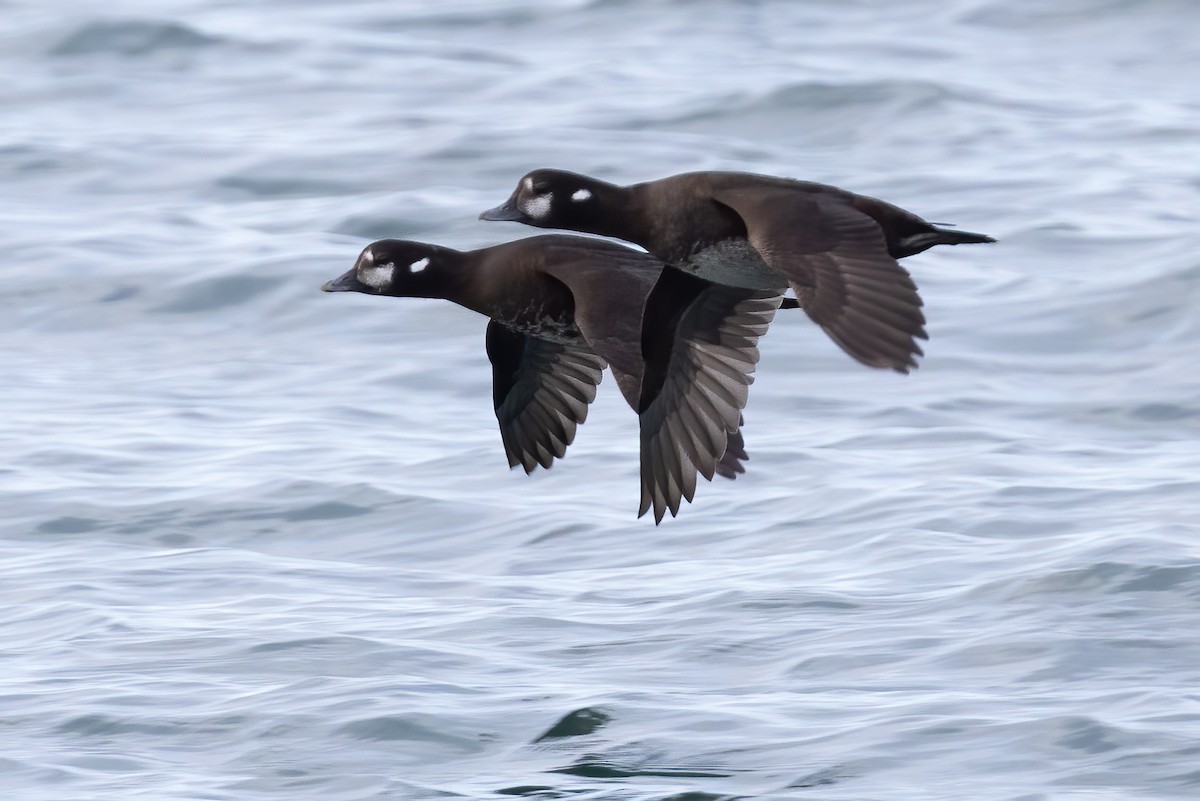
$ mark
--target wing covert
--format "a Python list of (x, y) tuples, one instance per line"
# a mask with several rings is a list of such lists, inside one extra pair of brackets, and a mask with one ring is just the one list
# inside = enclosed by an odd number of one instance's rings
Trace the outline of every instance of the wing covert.
[(921, 299), (909, 273), (889, 254), (884, 234), (875, 220), (840, 199), (783, 187), (771, 190), (731, 188), (714, 190), (714, 199), (737, 212), (744, 219), (750, 244), (770, 266), (785, 276), (794, 290), (800, 307), (846, 352), (861, 363), (905, 373), (918, 366), (915, 358), (924, 354), (915, 340), (927, 338)]

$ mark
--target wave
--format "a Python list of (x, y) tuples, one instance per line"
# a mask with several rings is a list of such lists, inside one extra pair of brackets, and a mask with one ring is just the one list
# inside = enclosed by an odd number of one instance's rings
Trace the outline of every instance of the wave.
[(226, 42), (223, 38), (202, 32), (188, 25), (172, 21), (130, 20), (98, 20), (83, 24), (61, 39), (49, 52), (56, 56), (77, 56), (105, 54), (133, 57), (169, 52), (190, 51), (218, 46)]

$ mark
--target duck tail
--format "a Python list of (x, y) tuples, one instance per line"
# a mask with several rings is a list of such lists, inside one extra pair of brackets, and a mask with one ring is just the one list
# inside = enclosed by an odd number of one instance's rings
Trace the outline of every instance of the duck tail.
[(984, 243), (995, 243), (997, 239), (985, 234), (946, 228), (939, 228), (935, 227), (934, 232), (937, 238), (934, 244), (946, 244), (950, 245)]
[(929, 224), (927, 230), (922, 230), (904, 237), (899, 242), (898, 254), (893, 254), (898, 258), (916, 254), (928, 249), (937, 245), (949, 245), (987, 243), (997, 242), (994, 238), (985, 234), (939, 227)]

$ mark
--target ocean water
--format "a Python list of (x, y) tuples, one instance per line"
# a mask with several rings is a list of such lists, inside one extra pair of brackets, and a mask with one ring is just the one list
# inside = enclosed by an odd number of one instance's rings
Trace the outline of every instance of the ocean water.
[[(764, 2), (414, 2), (11, 0), (0, 4), (0, 751), (0, 796), (21, 801), (131, 799), (262, 801), (459, 798), (891, 801), (1200, 798), (1200, 195), (1200, 7), (1190, 0), (965, 0)], [(703, 168), (752, 170), (834, 183), (1000, 239), (998, 246), (942, 248), (905, 260), (923, 290), (931, 335), (922, 369), (904, 377), (853, 364), (799, 313), (781, 314), (766, 339), (747, 415), (749, 474), (701, 487), (695, 503), (659, 527), (637, 518), (636, 422), (609, 379), (564, 462), (531, 477), (507, 470), (492, 410), (481, 318), (445, 303), (319, 293), (375, 237), (417, 238), (466, 249), (535, 233), (526, 227), (476, 221), (531, 167), (561, 166), (625, 183)]]

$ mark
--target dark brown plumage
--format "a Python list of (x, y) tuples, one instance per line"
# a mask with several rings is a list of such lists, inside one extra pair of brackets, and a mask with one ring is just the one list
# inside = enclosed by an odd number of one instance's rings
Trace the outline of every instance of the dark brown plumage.
[(561, 228), (610, 236), (636, 243), (677, 270), (730, 286), (781, 291), (790, 286), (796, 294), (796, 304), (846, 352), (863, 364), (908, 372), (922, 353), (916, 339), (927, 339), (921, 299), (908, 272), (895, 261), (940, 244), (993, 242), (989, 236), (939, 227), (884, 201), (821, 184), (738, 172), (693, 172), (624, 187), (560, 170), (536, 170), (523, 177), (507, 203), (480, 215), (483, 219), (520, 221), (540, 227)]
[(612, 370), (623, 396), (640, 417), (642, 514), (653, 508), (656, 521), (694, 497), (697, 471), (708, 480), (717, 474), (735, 476), (746, 456), (739, 428), (758, 354), (756, 340), (766, 329), (780, 303), (780, 293), (716, 285), (684, 274), (661, 281), (665, 265), (651, 256), (612, 242), (569, 236), (540, 236), (467, 252), (407, 241), (383, 240), (365, 248), (352, 270), (322, 287), (327, 291), (353, 291), (385, 295), (447, 299), (490, 317), (485, 345), (493, 368), (493, 400), (509, 464), (530, 471), (563, 456), (585, 416), (606, 365)]

